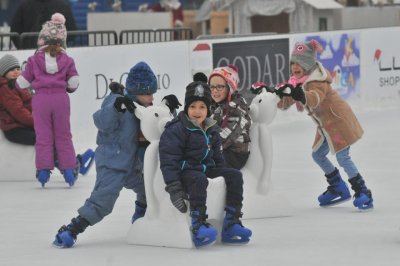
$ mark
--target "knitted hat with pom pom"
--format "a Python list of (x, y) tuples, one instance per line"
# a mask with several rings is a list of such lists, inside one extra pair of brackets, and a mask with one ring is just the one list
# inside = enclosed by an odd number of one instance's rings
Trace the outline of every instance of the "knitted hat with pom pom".
[(37, 43), (39, 47), (46, 45), (54, 45), (58, 44), (64, 47), (66, 47), (67, 30), (66, 31), (65, 22), (65, 18), (62, 14), (58, 13), (56, 13), (52, 15), (51, 20), (46, 22), (42, 25), (42, 29), (39, 34), (38, 41), (38, 43)]
[(237, 90), (237, 89), (239, 81), (239, 75), (236, 67), (232, 65), (227, 65), (229, 66), (215, 68), (212, 72), (209, 77), (209, 81), (210, 81), (212, 77), (217, 75), (218, 76), (222, 77), (227, 83), (228, 87), (230, 88), (230, 92), (238, 91)]
[(323, 49), (321, 45), (318, 41), (314, 40), (310, 40), (312, 41), (304, 42), (298, 42), (296, 43), (293, 51), (292, 52), (290, 62), (299, 64), (304, 70), (306, 75), (309, 75), (316, 67), (316, 52), (317, 52), (321, 53)]
[(148, 64), (144, 62), (139, 62), (131, 68), (127, 76), (125, 89), (127, 94), (132, 96), (139, 95), (151, 95), (157, 92), (158, 87), (157, 83), (157, 79), (154, 73)]
[(206, 104), (207, 108), (207, 118), (211, 115), (210, 111), (211, 97), (211, 92), (209, 86), (205, 83), (201, 81), (194, 81), (187, 85), (186, 90), (185, 96), (184, 111), (187, 115), (188, 113), (188, 109), (190, 105), (191, 104), (196, 101), (202, 101)]

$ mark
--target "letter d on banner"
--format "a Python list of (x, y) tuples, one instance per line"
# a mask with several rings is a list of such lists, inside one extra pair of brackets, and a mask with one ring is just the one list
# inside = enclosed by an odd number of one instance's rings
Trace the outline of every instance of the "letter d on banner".
[[(97, 74), (95, 75), (96, 79), (96, 99), (102, 99), (107, 95), (108, 85), (107, 79), (105, 75), (101, 74)], [(103, 79), (104, 81), (104, 87), (101, 88), (104, 88), (104, 93), (103, 95), (99, 95), (100, 89), (99, 83), (99, 79)]]

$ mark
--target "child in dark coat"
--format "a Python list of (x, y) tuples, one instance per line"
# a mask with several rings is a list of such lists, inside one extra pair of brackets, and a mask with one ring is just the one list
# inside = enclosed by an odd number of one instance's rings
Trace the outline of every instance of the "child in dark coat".
[(207, 223), (206, 204), (208, 178), (224, 177), (227, 188), (225, 216), (222, 232), (222, 242), (229, 243), (248, 243), (252, 231), (243, 226), (240, 221), (243, 196), (243, 179), (242, 174), (239, 170), (225, 167), (222, 154), (221, 139), (215, 121), (209, 118), (210, 114), (211, 93), (209, 86), (205, 83), (197, 81), (189, 84), (186, 89), (184, 111), (179, 113), (177, 117), (167, 124), (165, 130), (161, 136), (159, 148), (161, 169), (166, 185), (166, 190), (170, 195), (171, 201), (176, 208), (184, 214), (188, 209), (184, 200), (189, 196), (190, 215), (192, 219), (192, 240), (197, 247), (213, 244), (216, 240), (217, 230)]

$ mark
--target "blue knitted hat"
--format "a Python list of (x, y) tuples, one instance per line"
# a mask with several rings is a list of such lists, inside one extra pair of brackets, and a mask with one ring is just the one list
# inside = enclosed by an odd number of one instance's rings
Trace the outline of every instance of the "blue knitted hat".
[(151, 95), (157, 92), (158, 87), (157, 83), (157, 79), (155, 75), (149, 66), (144, 62), (139, 62), (131, 68), (128, 74), (126, 81), (126, 92), (132, 96), (137, 95)]

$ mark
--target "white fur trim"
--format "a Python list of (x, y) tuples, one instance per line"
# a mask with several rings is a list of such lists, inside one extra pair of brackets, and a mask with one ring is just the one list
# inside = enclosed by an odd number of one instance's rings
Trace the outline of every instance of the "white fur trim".
[(307, 83), (313, 81), (324, 81), (328, 78), (328, 74), (327, 71), (320, 62), (317, 62), (317, 68), (313, 71), (305, 82), (304, 81), (303, 87), (305, 88)]
[(50, 74), (54, 74), (58, 72), (59, 71), (56, 59), (56, 57), (53, 57), (48, 53), (46, 51), (45, 56), (45, 62), (46, 72)]
[(69, 78), (68, 82), (67, 87), (71, 89), (77, 89), (79, 85), (79, 76), (71, 76), (73, 77)]
[(26, 80), (21, 74), (17, 79), (16, 81), (18, 85), (21, 89), (29, 88), (31, 85), (31, 83)]

